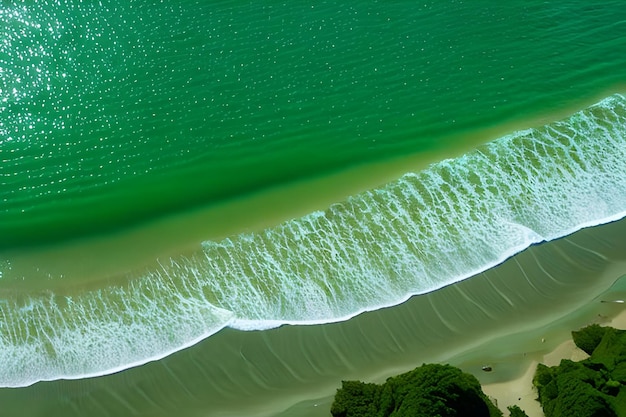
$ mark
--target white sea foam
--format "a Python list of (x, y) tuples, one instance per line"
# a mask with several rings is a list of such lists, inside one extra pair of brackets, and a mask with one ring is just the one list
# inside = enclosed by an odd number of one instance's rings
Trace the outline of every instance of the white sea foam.
[(397, 304), (416, 294), (426, 293), (474, 275), (496, 265), (534, 243), (559, 238), (579, 229), (623, 218), (626, 210), (626, 98), (617, 94), (565, 121), (503, 137), (457, 159), (442, 161), (421, 172), (409, 174), (383, 188), (363, 193), (329, 208), (257, 233), (234, 236), (219, 242), (204, 242), (200, 251), (190, 256), (172, 259), (145, 276), (132, 278), (125, 287), (108, 287), (67, 298), (48, 293), (21, 299), (0, 300), (0, 386), (25, 386), (40, 380), (91, 376), (114, 372), (159, 358), (190, 345), (228, 326), (244, 330), (265, 329), (285, 324), (312, 324), (345, 320), (361, 312)]

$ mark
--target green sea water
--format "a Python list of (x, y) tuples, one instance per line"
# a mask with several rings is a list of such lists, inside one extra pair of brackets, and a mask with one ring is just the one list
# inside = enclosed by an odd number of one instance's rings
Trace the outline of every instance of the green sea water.
[[(534, 243), (554, 240), (585, 227), (620, 219), (626, 211), (626, 98), (619, 93), (626, 82), (626, 9), (617, 1), (552, 3), (479, 1), (316, 3), (294, 2), (5, 1), (0, 6), (0, 386), (21, 387), (39, 381), (102, 375), (161, 358), (209, 337), (196, 347), (228, 362), (199, 366), (193, 381), (212, 398), (228, 393), (213, 409), (180, 381), (181, 374), (199, 358), (179, 352), (173, 359), (127, 375), (132, 401), (115, 388), (120, 381), (105, 377), (81, 395), (71, 383), (38, 383), (35, 390), (50, 398), (28, 408), (33, 416), (52, 408), (62, 416), (126, 411), (130, 415), (166, 415), (178, 407), (191, 415), (238, 414), (235, 396), (250, 392), (249, 403), (272, 410), (278, 399), (266, 393), (289, 386), (292, 404), (306, 397), (307, 388), (326, 396), (328, 381), (351, 372), (351, 361), (333, 340), (376, 327), (348, 331), (341, 327), (320, 345), (319, 356), (338, 355), (337, 362), (316, 359), (301, 342), (293, 345), (306, 352), (306, 365), (282, 360), (287, 343), (279, 331), (245, 332), (290, 324), (326, 323), (345, 319), (450, 285), (497, 265)], [(591, 275), (622, 267), (619, 225), (555, 248), (559, 261), (509, 261), (520, 267), (497, 288), (498, 302), (444, 297), (452, 305), (473, 304), (499, 327), (508, 320), (498, 301), (520, 310), (557, 293), (563, 274), (579, 277), (568, 299), (581, 299), (585, 282), (593, 286)], [(387, 363), (405, 343), (360, 350), (357, 361)], [(431, 348), (437, 334), (462, 325), (438, 311), (429, 324), (435, 338), (422, 341)], [(16, 410), (32, 390), (0, 390), (0, 395)], [(390, 336), (396, 339), (415, 317), (406, 306)], [(529, 298), (517, 299), (505, 290), (530, 282)], [(249, 344), (269, 353), (250, 357), (237, 343)], [(550, 252), (534, 248), (531, 259), (550, 259)], [(175, 394), (158, 401), (160, 383)], [(374, 364), (363, 375), (381, 372)]]
[(333, 2), (169, 2), (18, 1), (2, 3), (0, 130), (2, 144), (0, 235), (2, 248), (47, 243), (123, 228), (153, 218), (238, 197), (289, 182), (325, 175), (357, 165), (433, 150), (455, 154), (469, 146), (464, 137), (506, 123), (520, 124), (575, 107), (624, 82), (626, 63), (623, 40), (624, 13), (618, 0), (598, 5), (580, 1), (567, 4), (536, 2), (497, 4), (493, 2), (394, 2), (364, 1), (356, 5)]

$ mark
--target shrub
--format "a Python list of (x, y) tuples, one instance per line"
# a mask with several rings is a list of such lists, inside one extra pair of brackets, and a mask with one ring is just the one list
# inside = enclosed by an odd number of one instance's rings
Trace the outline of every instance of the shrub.
[(335, 417), (428, 417), (434, 416), (447, 417), (467, 416), (482, 417), (501, 417), (502, 413), (492, 404), (482, 391), (480, 384), (475, 377), (449, 365), (428, 364), (417, 368), (410, 372), (389, 378), (382, 386), (355, 381), (343, 381), (342, 387), (338, 390), (331, 408), (331, 414)]
[(588, 354), (591, 355), (595, 349), (600, 343), (604, 335), (608, 328), (600, 326), (596, 324), (592, 324), (581, 329), (577, 331), (572, 331), (572, 336), (573, 340), (577, 347), (584, 351)]
[(515, 405), (507, 407), (507, 408), (509, 412), (509, 417), (528, 417), (528, 416), (519, 406)]
[(557, 366), (551, 368), (539, 363), (533, 381), (546, 417), (574, 416), (581, 417), (611, 417), (615, 416), (626, 417), (626, 359), (626, 331), (592, 325), (572, 333), (576, 345), (592, 355), (587, 359), (579, 362), (564, 360)]
[(342, 388), (337, 391), (334, 401), (331, 407), (331, 414), (336, 417), (359, 417), (376, 416), (380, 386), (373, 384), (368, 384), (357, 381), (342, 381)]

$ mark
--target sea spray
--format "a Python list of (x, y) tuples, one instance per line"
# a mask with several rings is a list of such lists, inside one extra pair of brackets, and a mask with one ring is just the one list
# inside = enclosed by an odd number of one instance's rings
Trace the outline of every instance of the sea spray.
[(46, 292), (20, 296), (4, 293), (0, 302), (0, 382), (1, 386), (25, 386), (40, 380), (81, 377), (109, 373), (158, 358), (201, 340), (227, 325), (242, 329), (262, 329), (286, 323), (307, 324), (344, 320), (360, 312), (400, 303), (412, 295), (428, 292), (483, 271), (536, 242), (558, 238), (584, 227), (622, 218), (626, 205), (626, 98), (616, 94), (566, 120), (506, 136), (461, 157), (438, 163), (421, 172), (407, 174), (386, 187), (365, 192), (326, 209), (257, 233), (237, 235), (218, 242), (205, 241), (195, 254), (163, 261), (159, 268), (139, 276), (129, 277), (126, 285), (110, 286), (69, 295)]

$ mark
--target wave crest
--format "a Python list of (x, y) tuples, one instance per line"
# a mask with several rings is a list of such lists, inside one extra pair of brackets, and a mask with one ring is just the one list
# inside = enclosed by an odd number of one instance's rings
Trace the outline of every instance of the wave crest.
[(416, 294), (428, 292), (486, 270), (536, 242), (555, 239), (585, 227), (622, 218), (626, 212), (626, 98), (616, 94), (566, 120), (503, 137), (461, 157), (436, 163), (424, 171), (408, 174), (385, 187), (360, 194), (323, 210), (257, 233), (237, 235), (219, 242), (206, 241), (194, 255), (172, 259), (146, 274), (130, 279), (126, 286), (111, 286), (69, 297), (48, 292), (16, 299), (7, 297), (0, 299), (0, 386), (24, 386), (42, 380), (105, 374), (163, 357), (229, 326), (241, 329), (262, 329), (287, 323), (308, 324), (343, 320), (364, 311), (397, 304)]

